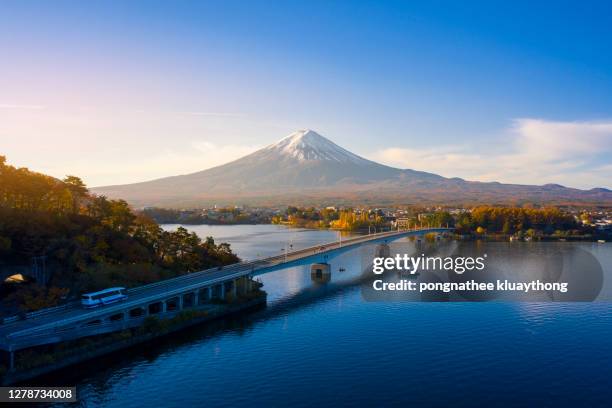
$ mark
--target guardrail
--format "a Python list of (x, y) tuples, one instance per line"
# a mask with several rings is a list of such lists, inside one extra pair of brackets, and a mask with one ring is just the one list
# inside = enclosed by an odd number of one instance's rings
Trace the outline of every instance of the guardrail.
[[(337, 241), (319, 244), (294, 251), (285, 254), (259, 258), (223, 266), (221, 270), (230, 271), (236, 268), (245, 267), (249, 267), (268, 266), (272, 261), (281, 260), (303, 253), (311, 252), (315, 252), (321, 248), (341, 246), (342, 244), (349, 245), (359, 241), (368, 241), (380, 237), (400, 235), (407, 232), (416, 230), (403, 230), (401, 231), (390, 231), (374, 234), (363, 235), (347, 239), (341, 242)], [(161, 281), (139, 286), (127, 290), (128, 295), (141, 292), (145, 290), (179, 282), (193, 280), (200, 277), (204, 274), (214, 272), (220, 269), (216, 267), (200, 271), (190, 273)]]
[[(14, 349), (19, 349), (55, 342), (60, 338), (64, 341), (76, 338), (85, 337), (92, 335), (104, 334), (136, 327), (141, 325), (149, 316), (161, 316), (165, 319), (174, 317), (183, 312), (180, 310), (175, 310), (148, 316), (131, 317), (120, 321), (110, 322), (102, 322), (94, 324), (63, 328), (55, 327), (50, 331), (43, 333), (29, 333), (25, 334), (17, 333), (6, 336), (4, 343), (11, 346)], [(207, 305), (205, 306), (196, 307), (190, 310), (209, 310), (211, 306)]]
[[(368, 242), (380, 238), (402, 235), (408, 232), (414, 232), (422, 230), (445, 229), (441, 227), (439, 228), (424, 228), (396, 231), (389, 231), (380, 233), (357, 236), (341, 241), (337, 241), (319, 244), (283, 254), (246, 261), (239, 262), (221, 267), (217, 267), (195, 272), (164, 280), (128, 289), (127, 294), (136, 294), (146, 290), (175, 284), (183, 282), (187, 283), (197, 279), (206, 274), (212, 273), (221, 270), (231, 273), (234, 269), (251, 268), (250, 272), (267, 267), (277, 265), (283, 261), (300, 254), (311, 253), (315, 255), (326, 250), (341, 248), (344, 245), (351, 245), (361, 242)], [(77, 301), (68, 303), (55, 307), (42, 309), (38, 311), (28, 313), (23, 316), (18, 315), (5, 318), (1, 320), (2, 324), (12, 323), (20, 320), (33, 318), (42, 316), (60, 311), (78, 307), (81, 304)], [(236, 274), (231, 274), (222, 278), (218, 278), (213, 281), (215, 281), (232, 278)]]
[(61, 305), (47, 308), (41, 309), (37, 311), (30, 312), (20, 315), (15, 315), (7, 317), (0, 319), (0, 324), (5, 324), (21, 320), (23, 320), (41, 316), (57, 312), (57, 311), (66, 310), (74, 307), (80, 304), (77, 302), (70, 302)]
[(47, 308), (31, 312), (25, 314), (26, 318), (31, 318), (40, 316), (56, 312), (56, 311), (65, 310), (75, 306), (79, 304), (78, 302), (70, 302), (58, 306)]

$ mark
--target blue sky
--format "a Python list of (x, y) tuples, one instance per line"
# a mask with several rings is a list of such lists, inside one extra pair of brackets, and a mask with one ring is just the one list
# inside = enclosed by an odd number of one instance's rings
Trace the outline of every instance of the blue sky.
[(275, 141), (297, 129), (311, 128), (360, 155), (389, 164), (478, 180), (543, 184), (551, 182), (577, 187), (612, 186), (612, 6), (603, 2), (392, 2), (309, 1), (127, 2), (3, 1), (0, 5), (0, 151), (10, 162), (56, 175), (79, 174), (91, 185), (124, 183), (195, 171), (223, 163)]

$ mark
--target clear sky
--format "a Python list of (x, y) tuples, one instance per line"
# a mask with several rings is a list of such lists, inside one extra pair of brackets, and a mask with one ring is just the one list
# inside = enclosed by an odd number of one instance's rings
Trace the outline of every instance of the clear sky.
[(476, 180), (545, 184), (551, 182), (580, 188), (612, 187), (612, 6), (610, 2), (456, 1), (452, 2), (332, 1), (49, 1), (5, 0), (0, 3), (0, 152), (12, 163), (61, 177), (67, 174), (81, 175), (90, 186), (125, 183), (196, 171), (226, 162), (277, 140), (298, 129), (311, 128), (353, 152), (387, 164)]

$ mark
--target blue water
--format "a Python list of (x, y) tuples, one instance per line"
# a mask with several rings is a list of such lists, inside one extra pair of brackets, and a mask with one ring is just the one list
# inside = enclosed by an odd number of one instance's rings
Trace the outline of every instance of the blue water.
[[(190, 225), (184, 227), (196, 233), (203, 238), (210, 236), (214, 238), (216, 243), (225, 242), (230, 243), (232, 250), (244, 260), (248, 260), (282, 254), (286, 247), (290, 251), (329, 242), (338, 241), (341, 235), (347, 237), (350, 233), (326, 230), (314, 230), (299, 228), (288, 228), (280, 225), (262, 224), (258, 225)], [(175, 230), (180, 224), (167, 224), (162, 226), (168, 230)]]
[[(362, 298), (354, 269), (355, 254), (346, 253), (332, 261), (332, 281), (326, 284), (312, 282), (308, 268), (298, 267), (263, 275), (264, 288), (271, 294), (267, 309), (181, 333), (177, 336), (74, 370), (68, 370), (55, 376), (56, 383), (78, 385), (81, 406), (102, 407), (131, 407), (154, 406), (175, 407), (376, 406), (610, 406), (612, 377), (612, 309), (609, 303), (470, 303), (366, 302)], [(612, 251), (610, 245), (586, 246), (603, 259), (611, 260)], [(608, 262), (604, 267), (608, 276), (612, 272)], [(347, 272), (338, 272), (338, 266), (346, 266)]]

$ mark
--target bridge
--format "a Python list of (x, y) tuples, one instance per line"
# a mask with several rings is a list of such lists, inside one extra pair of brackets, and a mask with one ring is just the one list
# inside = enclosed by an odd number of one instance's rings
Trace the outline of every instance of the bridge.
[(4, 319), (4, 323), (0, 325), (0, 349), (11, 353), (11, 365), (14, 351), (46, 344), (52, 344), (84, 337), (118, 331), (142, 325), (146, 317), (154, 315), (165, 319), (174, 317), (183, 310), (206, 310), (215, 307), (215, 301), (222, 300), (229, 294), (236, 296), (249, 290), (254, 276), (297, 265), (312, 263), (325, 266), (327, 257), (330, 253), (366, 244), (386, 243), (408, 236), (449, 232), (451, 228), (422, 228), (365, 235), (297, 250), (276, 256), (233, 264), (220, 268), (214, 268), (188, 274), (150, 284), (132, 288), (127, 291), (128, 298), (124, 301), (92, 309), (86, 309), (76, 302), (27, 314), (25, 318), (19, 317)]

